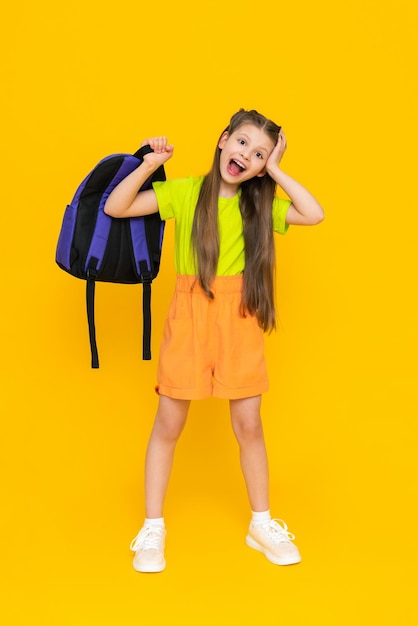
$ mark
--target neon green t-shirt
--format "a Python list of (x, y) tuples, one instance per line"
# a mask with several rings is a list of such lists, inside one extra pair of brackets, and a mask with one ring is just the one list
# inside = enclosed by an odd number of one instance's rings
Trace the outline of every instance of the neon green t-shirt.
[[(156, 194), (160, 216), (164, 221), (175, 217), (175, 266), (177, 274), (196, 275), (191, 236), (195, 208), (204, 176), (196, 178), (192, 177), (152, 183)], [(231, 198), (219, 198), (218, 205), (218, 222), (220, 242), (220, 251), (217, 269), (217, 275), (221, 276), (241, 274), (244, 270), (245, 262), (245, 255), (242, 218), (239, 206), (239, 193)], [(275, 198), (273, 204), (273, 230), (283, 235), (287, 232), (288, 226), (285, 221), (288, 208), (292, 202), (284, 199)]]

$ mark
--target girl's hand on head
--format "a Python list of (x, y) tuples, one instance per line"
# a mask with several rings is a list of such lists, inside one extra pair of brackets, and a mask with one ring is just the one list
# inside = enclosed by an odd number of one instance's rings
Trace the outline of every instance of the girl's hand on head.
[(156, 137), (147, 139), (142, 142), (140, 146), (148, 145), (152, 148), (153, 152), (148, 154), (144, 155), (144, 160), (151, 164), (156, 165), (160, 165), (166, 162), (172, 157), (174, 149), (173, 145), (167, 143), (167, 139), (164, 135), (159, 137)]
[(287, 142), (286, 137), (283, 131), (284, 130), (280, 130), (277, 143), (269, 157), (266, 166), (267, 171), (273, 167), (277, 167), (280, 163), (283, 157), (287, 147)]

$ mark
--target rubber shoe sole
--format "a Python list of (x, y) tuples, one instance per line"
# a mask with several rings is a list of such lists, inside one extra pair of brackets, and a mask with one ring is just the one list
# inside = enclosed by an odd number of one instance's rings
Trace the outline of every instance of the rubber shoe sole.
[(274, 555), (270, 552), (263, 546), (256, 541), (248, 534), (246, 537), (246, 545), (260, 552), (262, 552), (269, 561), (277, 565), (291, 565), (295, 564), (300, 563), (302, 559), (299, 555), (292, 557), (279, 557)]
[(139, 562), (142, 555), (138, 555), (138, 559), (136, 555), (133, 560), (133, 567), (137, 572), (146, 573), (157, 573), (163, 571), (166, 567), (166, 562), (164, 558), (159, 560), (159, 562), (142, 562), (144, 563)]
[(137, 565), (134, 561), (133, 565), (133, 567), (137, 572), (144, 573), (158, 573), (164, 571), (166, 567), (166, 562), (164, 561), (163, 565), (157, 566), (158, 565), (150, 566), (152, 565), (145, 566)]

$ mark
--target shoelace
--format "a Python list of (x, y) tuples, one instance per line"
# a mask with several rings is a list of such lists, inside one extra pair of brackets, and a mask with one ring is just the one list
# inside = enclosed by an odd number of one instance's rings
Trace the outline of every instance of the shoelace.
[[(288, 542), (291, 540), (295, 539), (295, 535), (288, 531), (287, 524), (283, 520), (279, 519), (272, 519), (268, 524), (262, 525), (271, 540), (276, 544), (283, 542)], [(283, 525), (281, 527), (280, 523)]]
[(131, 541), (130, 549), (135, 552), (139, 549), (143, 550), (156, 549), (160, 549), (161, 536), (164, 529), (162, 527), (154, 526), (156, 527), (147, 526), (141, 530), (135, 538)]

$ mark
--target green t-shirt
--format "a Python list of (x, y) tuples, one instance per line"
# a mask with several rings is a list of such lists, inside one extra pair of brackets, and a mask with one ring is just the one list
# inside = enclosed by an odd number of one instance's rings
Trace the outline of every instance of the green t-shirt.
[[(190, 275), (196, 275), (191, 237), (194, 213), (204, 176), (196, 178), (192, 177), (152, 183), (156, 194), (160, 216), (164, 221), (175, 217), (175, 266), (177, 274)], [(239, 206), (239, 193), (231, 198), (219, 198), (218, 205), (218, 222), (220, 242), (220, 251), (217, 270), (217, 275), (221, 276), (241, 274), (244, 270), (245, 262), (245, 255), (242, 218)], [(292, 202), (284, 199), (275, 198), (273, 204), (273, 230), (283, 235), (287, 232), (288, 226), (285, 221), (288, 208)]]

